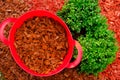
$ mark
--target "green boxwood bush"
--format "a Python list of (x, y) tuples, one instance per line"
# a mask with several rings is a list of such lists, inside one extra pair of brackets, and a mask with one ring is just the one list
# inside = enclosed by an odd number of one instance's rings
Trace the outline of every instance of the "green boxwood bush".
[[(115, 56), (118, 49), (117, 43), (115, 38), (114, 37), (114, 33), (112, 31), (108, 30), (108, 27), (106, 18), (100, 14), (100, 9), (98, 5), (98, 0), (69, 0), (63, 7), (61, 11), (58, 11), (57, 15), (59, 16), (65, 21), (72, 33), (74, 38), (78, 40), (82, 46), (83, 50), (83, 56), (82, 61), (78, 67), (78, 71), (81, 72), (85, 72), (89, 74), (93, 74), (96, 75), (100, 72), (104, 70), (107, 66), (107, 65), (112, 63), (115, 59)], [(73, 55), (76, 56), (76, 55), (77, 54)]]

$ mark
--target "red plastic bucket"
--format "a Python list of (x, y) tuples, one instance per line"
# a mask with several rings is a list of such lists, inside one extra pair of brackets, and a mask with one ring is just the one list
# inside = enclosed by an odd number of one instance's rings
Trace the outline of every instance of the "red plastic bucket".
[[(31, 11), (24, 14), (17, 19), (15, 18), (9, 18), (4, 21), (0, 24), (0, 40), (10, 48), (11, 54), (15, 61), (22, 69), (28, 73), (29, 73), (36, 76), (42, 76), (40, 77), (46, 76), (50, 76), (56, 74), (66, 68), (73, 68), (77, 66), (80, 62), (82, 58), (82, 48), (80, 44), (72, 38), (72, 36), (66, 24), (57, 16), (47, 11), (39, 10), (35, 10), (37, 11)], [(44, 16), (48, 16), (46, 17), (52, 18), (60, 23), (66, 31), (67, 36), (68, 40), (68, 44), (69, 48), (68, 47), (68, 52), (65, 57), (63, 61), (63, 64), (62, 64), (57, 68), (53, 71), (52, 71), (47, 74), (40, 74), (34, 71), (29, 69), (21, 60), (18, 54), (17, 53), (16, 49), (14, 45), (14, 39), (16, 31), (24, 22), (25, 21), (30, 18), (35, 17), (33, 16), (37, 16), (39, 17)], [(9, 34), (8, 39), (5, 38), (3, 34), (5, 26), (9, 23), (11, 22), (14, 23), (11, 29)], [(73, 54), (74, 46), (76, 47), (78, 51), (78, 55), (75, 61), (71, 62), (70, 63)]]

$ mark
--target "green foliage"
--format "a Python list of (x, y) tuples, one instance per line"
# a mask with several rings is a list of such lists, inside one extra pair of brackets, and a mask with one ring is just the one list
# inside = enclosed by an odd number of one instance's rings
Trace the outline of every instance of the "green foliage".
[[(100, 9), (98, 5), (98, 0), (69, 0), (63, 7), (63, 9), (57, 13), (66, 23), (70, 29), (73, 34), (73, 38), (74, 37), (79, 41), (82, 46), (83, 50), (83, 56), (82, 61), (78, 67), (78, 71), (81, 72), (85, 72), (89, 74), (93, 74), (96, 75), (100, 72), (104, 70), (108, 64), (112, 63), (115, 58), (116, 53), (118, 49), (118, 46), (115, 44), (117, 43), (114, 37), (114, 33), (112, 31), (108, 30), (108, 26), (106, 22), (107, 22), (106, 18), (101, 15), (100, 13)], [(75, 57), (76, 57), (76, 55), (72, 56)], [(75, 36), (79, 34), (79, 36)]]
[(5, 78), (4, 78), (2, 73), (0, 71), (0, 80), (5, 80)]
[(113, 38), (113, 36), (109, 36), (106, 38), (102, 38), (96, 39), (92, 37), (88, 36), (89, 37), (81, 37), (78, 39), (80, 43), (82, 46), (84, 52), (83, 55), (82, 61), (79, 67), (80, 72), (85, 72), (89, 74), (90, 73), (94, 73), (92, 74), (98, 75), (96, 74), (102, 71), (104, 70), (102, 69), (105, 69), (109, 63), (110, 64), (115, 58), (115, 53), (117, 50), (117, 48), (114, 43), (115, 41)]
[[(93, 18), (93, 16), (94, 16), (101, 11), (99, 9), (95, 9), (97, 8), (97, 4), (93, 4), (98, 2), (95, 1), (97, 0), (69, 0), (68, 4), (67, 2), (65, 6), (63, 6), (62, 11), (59, 11), (58, 14), (68, 25), (71, 30), (76, 31), (79, 33), (81, 30), (81, 28), (89, 27), (93, 27), (94, 24), (91, 22), (95, 21), (96, 21), (96, 18), (100, 16), (98, 16)], [(95, 22), (94, 23), (96, 24)]]

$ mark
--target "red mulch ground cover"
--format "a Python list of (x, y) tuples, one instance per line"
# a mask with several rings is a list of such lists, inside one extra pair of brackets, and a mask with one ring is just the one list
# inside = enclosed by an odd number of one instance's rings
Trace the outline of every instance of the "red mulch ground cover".
[[(3, 44), (0, 41), (0, 70), (3, 74), (6, 79), (7, 80), (120, 80), (120, 50), (118, 51), (116, 59), (112, 64), (108, 66), (106, 70), (99, 75), (99, 79), (91, 75), (88, 76), (84, 74), (78, 75), (77, 71), (74, 69), (66, 69), (61, 72), (60, 73), (50, 77), (42, 78), (33, 76), (25, 72), (16, 64), (11, 55), (8, 47), (7, 47)], [(0, 23), (5, 19), (9, 17), (19, 17), (19, 16), (27, 11), (32, 10), (42, 9), (43, 10), (47, 10), (51, 12), (56, 13), (57, 10), (61, 9), (63, 4), (64, 4), (64, 0), (26, 0), (27, 2), (24, 2), (24, 0), (1, 0), (0, 3)], [(119, 42), (120, 44), (120, 25), (119, 27), (120, 21), (120, 0), (99, 0), (100, 5), (102, 10), (102, 14), (106, 16), (108, 20), (109, 28), (109, 29), (113, 30), (116, 34), (115, 35), (116, 38)], [(9, 24), (6, 29), (5, 34), (8, 35), (9, 30), (11, 26)], [(0, 80), (2, 79), (0, 74)], [(29, 5), (27, 4), (28, 1)]]
[[(120, 45), (120, 0), (99, 0), (99, 4), (101, 8), (101, 13), (107, 17), (109, 26), (109, 29), (114, 31), (115, 32), (115, 36), (119, 43), (119, 47)], [(106, 70), (99, 75), (102, 77), (102, 80), (107, 80), (105, 79), (110, 80), (120, 80), (120, 49), (116, 55), (116, 59), (112, 64), (108, 66)]]
[(32, 10), (36, 10), (40, 9), (41, 10), (45, 10), (49, 11), (53, 13), (55, 13), (62, 8), (63, 5), (65, 1), (68, 1), (66, 0), (24, 0), (29, 3), (28, 4), (32, 5), (33, 6), (29, 9)]

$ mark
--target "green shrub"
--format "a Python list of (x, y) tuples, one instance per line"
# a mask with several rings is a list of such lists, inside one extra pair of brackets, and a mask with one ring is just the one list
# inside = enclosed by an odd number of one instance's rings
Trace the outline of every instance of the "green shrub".
[(68, 4), (67, 2), (65, 6), (63, 6), (62, 11), (59, 11), (58, 14), (68, 25), (71, 30), (76, 31), (77, 31), (78, 34), (81, 30), (81, 28), (90, 27), (94, 26), (92, 24), (92, 22), (96, 20), (96, 19), (92, 17), (94, 16), (98, 13), (99, 13), (100, 10), (96, 7), (98, 7), (96, 3), (98, 2), (95, 0), (69, 0)]
[[(98, 0), (70, 0), (63, 6), (62, 10), (57, 13), (58, 17), (59, 16), (65, 21), (72, 33), (74, 38), (78, 40), (82, 46), (83, 50), (83, 56), (82, 61), (78, 67), (78, 71), (81, 72), (85, 72), (89, 74), (93, 74), (96, 75), (100, 72), (104, 70), (107, 66), (107, 65), (112, 63), (114, 61), (116, 53), (118, 49), (118, 46), (115, 44), (117, 43), (114, 37), (114, 33), (112, 31), (108, 30), (108, 26), (106, 22), (107, 22), (106, 18), (100, 14), (100, 9), (98, 5)], [(76, 56), (76, 55), (77, 54), (73, 55)]]

